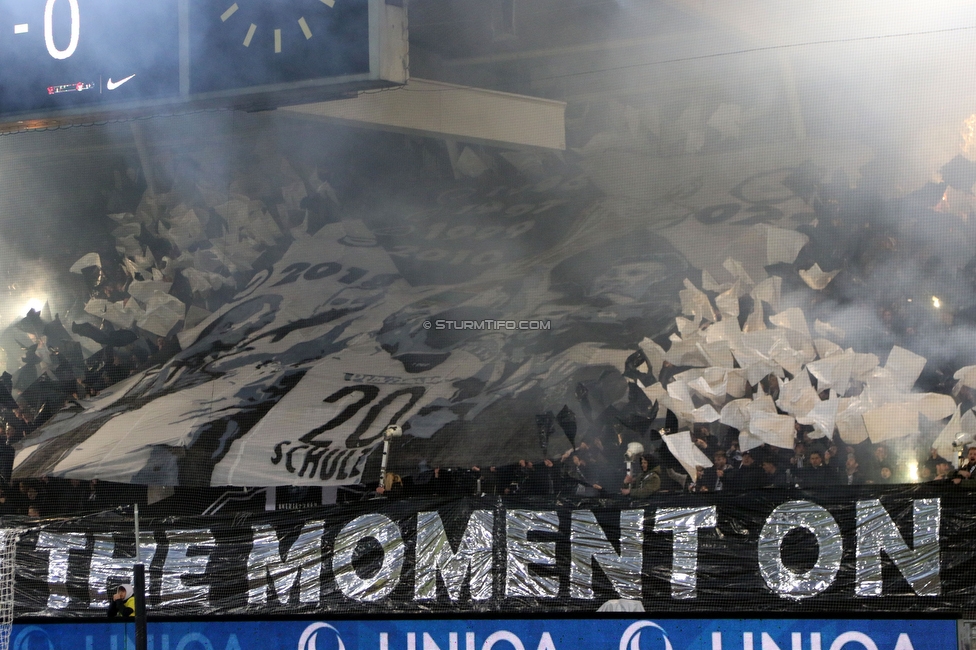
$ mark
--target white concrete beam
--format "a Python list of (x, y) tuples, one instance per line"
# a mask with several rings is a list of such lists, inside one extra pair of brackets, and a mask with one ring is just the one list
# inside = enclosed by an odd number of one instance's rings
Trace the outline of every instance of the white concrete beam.
[(355, 98), (293, 106), (278, 109), (282, 112), (356, 126), (507, 147), (565, 150), (565, 102), (413, 78), (405, 86), (388, 90), (364, 92)]

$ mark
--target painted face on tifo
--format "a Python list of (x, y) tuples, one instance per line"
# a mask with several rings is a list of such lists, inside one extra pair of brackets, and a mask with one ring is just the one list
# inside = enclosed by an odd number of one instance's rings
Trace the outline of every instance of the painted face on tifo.
[(633, 300), (637, 300), (646, 292), (647, 288), (667, 276), (666, 266), (660, 262), (652, 261), (645, 262), (633, 262), (610, 267), (595, 278), (588, 293), (589, 297), (603, 296), (620, 301), (621, 298)]

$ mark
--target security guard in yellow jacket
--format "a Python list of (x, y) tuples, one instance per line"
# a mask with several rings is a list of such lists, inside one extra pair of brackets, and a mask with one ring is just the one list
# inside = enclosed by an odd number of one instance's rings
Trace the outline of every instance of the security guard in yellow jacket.
[(118, 586), (109, 607), (108, 614), (109, 618), (120, 617), (134, 617), (135, 613), (135, 592), (132, 584), (124, 584)]

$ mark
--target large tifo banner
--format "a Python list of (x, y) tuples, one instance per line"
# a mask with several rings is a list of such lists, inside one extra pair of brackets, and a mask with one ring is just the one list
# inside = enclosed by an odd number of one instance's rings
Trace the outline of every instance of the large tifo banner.
[[(89, 398), (74, 400), (21, 445), (16, 462), (17, 475), (111, 480), (165, 486), (347, 485), (361, 482), (367, 457), (382, 444), (383, 430), (394, 422), (425, 447), (424, 458), (434, 466), (502, 465), (543, 456), (534, 429), (534, 415), (567, 407), (578, 415), (624, 401), (623, 363), (643, 341), (672, 335), (686, 282), (708, 277), (745, 294), (767, 277), (766, 265), (793, 261), (809, 237), (793, 229), (813, 219), (803, 191), (789, 189), (809, 163), (792, 147), (784, 152), (753, 152), (759, 166), (737, 159), (709, 162), (724, 172), (705, 185), (700, 166), (671, 179), (702, 202), (636, 204), (622, 196), (607, 196), (582, 168), (564, 163), (545, 177), (517, 176), (512, 183), (471, 187), (442, 181), (394, 183), (363, 179), (390, 209), (353, 211), (311, 233), (300, 228), (286, 238), (259, 202), (237, 196), (216, 205), (166, 207), (161, 197), (147, 196), (136, 215), (116, 215), (126, 232), (159, 231), (181, 250), (204, 251), (179, 257), (188, 282), (201, 291), (235, 282), (208, 270), (231, 268), (250, 280), (205, 320), (179, 333), (181, 351), (160, 366), (150, 367)], [(130, 282), (128, 289), (160, 305), (145, 313), (130, 301), (89, 300), (88, 314), (126, 329), (133, 324), (167, 333), (180, 321), (184, 305), (163, 291), (170, 283)], [(272, 265), (237, 238), (247, 241), (290, 242)], [(213, 213), (234, 227), (223, 239), (207, 238), (204, 225)], [(116, 244), (143, 261), (146, 255), (131, 235)], [(715, 344), (726, 352), (711, 360), (733, 370), (734, 360), (723, 338)], [(594, 383), (584, 406), (574, 391), (582, 381)], [(762, 290), (763, 300), (779, 309), (779, 291)], [(284, 192), (295, 201), (305, 196), (303, 183)], [(671, 360), (678, 366), (705, 364), (677, 354)], [(560, 432), (547, 451), (571, 444)]]
[[(884, 621), (858, 620), (674, 620), (652, 619), (480, 620), (412, 620), (328, 621), (251, 621), (229, 622), (149, 623), (147, 646), (157, 650), (420, 650), (656, 650), (896, 650), (954, 650), (956, 623), (948, 620)], [(15, 625), (10, 639), (13, 650), (70, 650), (81, 649), (130, 650), (134, 647), (134, 624), (108, 623), (78, 623), (70, 624)]]
[[(612, 599), (640, 600), (648, 611), (742, 613), (764, 611), (849, 615), (854, 612), (924, 612), (954, 615), (976, 608), (976, 525), (972, 494), (919, 487), (890, 489), (842, 488), (832, 491), (771, 490), (736, 496), (691, 495), (636, 502), (562, 502), (485, 498), (381, 500), (311, 511), (141, 522), (140, 555), (147, 568), (149, 612), (155, 616), (220, 615), (337, 615), (450, 612), (586, 612)], [(135, 550), (132, 521), (107, 516), (40, 524), (19, 534), (16, 559), (16, 614), (102, 618), (118, 584), (131, 582)]]

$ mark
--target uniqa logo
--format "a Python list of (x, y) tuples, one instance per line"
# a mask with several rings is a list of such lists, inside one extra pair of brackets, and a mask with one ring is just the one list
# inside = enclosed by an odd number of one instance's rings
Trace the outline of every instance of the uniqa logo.
[(46, 632), (41, 627), (30, 625), (21, 630), (14, 641), (13, 650), (54, 650), (54, 646)]
[(337, 629), (327, 623), (317, 622), (306, 627), (300, 637), (298, 644), (298, 650), (333, 650), (328, 647), (321, 649), (317, 647), (319, 632), (326, 629), (331, 631), (331, 634), (326, 636), (334, 636), (335, 640), (335, 650), (345, 650), (345, 647)]
[(637, 621), (629, 626), (623, 633), (620, 640), (619, 650), (641, 650), (641, 639), (642, 631), (646, 628), (652, 628), (658, 631), (663, 642), (663, 650), (673, 650), (672, 646), (666, 631), (659, 625), (651, 621)]

